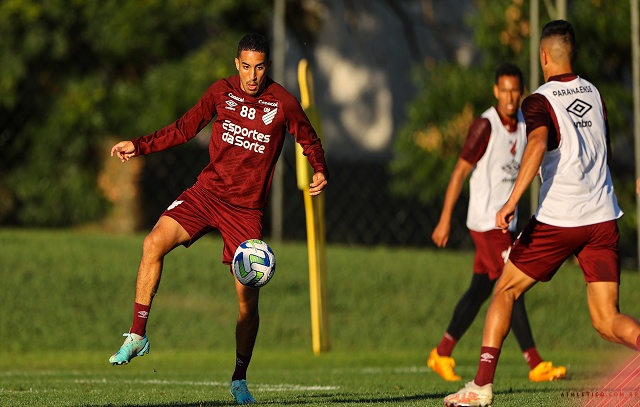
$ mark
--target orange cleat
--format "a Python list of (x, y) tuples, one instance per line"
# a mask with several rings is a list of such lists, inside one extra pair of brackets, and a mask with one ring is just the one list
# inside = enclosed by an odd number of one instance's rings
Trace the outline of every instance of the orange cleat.
[(562, 366), (553, 366), (552, 362), (548, 361), (543, 361), (537, 365), (534, 369), (530, 370), (529, 377), (530, 381), (539, 382), (561, 380), (566, 376), (566, 367)]
[(440, 356), (437, 351), (437, 348), (434, 348), (431, 352), (427, 360), (427, 364), (432, 370), (440, 375), (444, 380), (449, 381), (460, 381), (461, 377), (456, 374), (453, 369), (456, 365), (455, 361), (452, 357), (446, 356)]

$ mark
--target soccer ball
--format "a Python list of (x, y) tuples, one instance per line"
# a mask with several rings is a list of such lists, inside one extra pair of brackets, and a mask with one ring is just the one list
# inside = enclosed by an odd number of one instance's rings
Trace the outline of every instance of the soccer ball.
[(249, 239), (239, 245), (235, 252), (233, 259), (233, 272), (238, 281), (244, 285), (253, 288), (258, 288), (263, 286), (269, 282), (275, 272), (276, 266), (276, 259), (272, 250), (268, 244), (261, 240), (257, 239)]

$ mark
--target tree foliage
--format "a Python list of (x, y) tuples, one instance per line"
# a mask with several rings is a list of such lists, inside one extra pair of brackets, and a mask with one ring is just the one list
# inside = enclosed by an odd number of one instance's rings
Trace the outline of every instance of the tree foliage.
[[(58, 226), (82, 223), (103, 216), (107, 205), (97, 186), (96, 179), (100, 164), (106, 154), (104, 140), (108, 137), (128, 139), (150, 132), (174, 120), (191, 106), (214, 80), (234, 73), (233, 60), (239, 38), (247, 32), (260, 32), (268, 35), (272, 17), (272, 3), (253, 0), (238, 2), (231, 0), (147, 0), (143, 1), (23, 0), (0, 0), (0, 57), (2, 61), (0, 72), (0, 221), (31, 225)], [(297, 9), (293, 3), (288, 9)]]
[[(529, 83), (529, 66), (530, 26), (529, 3), (522, 0), (477, 0), (477, 13), (467, 19), (473, 29), (478, 60), (470, 67), (461, 66), (452, 61), (444, 61), (434, 64), (416, 67), (414, 76), (419, 90), (415, 98), (408, 107), (408, 120), (399, 132), (394, 147), (394, 157), (390, 165), (392, 176), (392, 190), (399, 195), (416, 197), (428, 208), (440, 208), (448, 180), (473, 118), (495, 103), (492, 92), (494, 68), (506, 60), (520, 66), (525, 76), (525, 84)], [(632, 106), (631, 83), (631, 35), (629, 1), (607, 2), (600, 0), (578, 1), (568, 1), (567, 19), (574, 25), (578, 43), (578, 59), (574, 71), (597, 85), (607, 105), (609, 122), (612, 132), (612, 151), (616, 159), (611, 165), (618, 197), (627, 214), (621, 221), (621, 233), (632, 250), (635, 237), (635, 218), (630, 209), (634, 206)], [(555, 2), (541, 2), (540, 13), (541, 25), (556, 18), (545, 5)]]

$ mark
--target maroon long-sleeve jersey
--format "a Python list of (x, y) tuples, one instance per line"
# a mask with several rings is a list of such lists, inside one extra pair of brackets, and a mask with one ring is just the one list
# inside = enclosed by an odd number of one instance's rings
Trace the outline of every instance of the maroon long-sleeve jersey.
[(204, 168), (198, 177), (197, 182), (219, 199), (236, 206), (248, 208), (262, 208), (266, 206), (276, 163), (282, 149), (287, 131), (295, 137), (315, 172), (323, 171), (328, 179), (328, 171), (321, 142), (297, 99), (279, 84), (268, 78), (265, 89), (256, 97), (245, 94), (240, 85), (239, 76), (235, 75), (212, 84), (200, 100), (178, 120), (170, 125), (151, 134), (132, 140), (136, 154), (147, 154), (159, 151), (187, 142), (215, 118), (209, 144), (210, 163)]

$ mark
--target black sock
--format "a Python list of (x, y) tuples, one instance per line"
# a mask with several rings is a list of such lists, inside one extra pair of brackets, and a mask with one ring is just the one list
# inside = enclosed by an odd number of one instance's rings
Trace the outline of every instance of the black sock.
[(482, 275), (473, 273), (470, 287), (459, 300), (454, 310), (454, 312), (446, 331), (453, 337), (459, 340), (471, 325), (483, 304), (491, 295), (495, 282), (490, 280), (487, 274)]
[(232, 376), (232, 381), (239, 380), (246, 380), (246, 374), (251, 358), (252, 354), (247, 356), (241, 354), (236, 351), (236, 363), (234, 372)]

